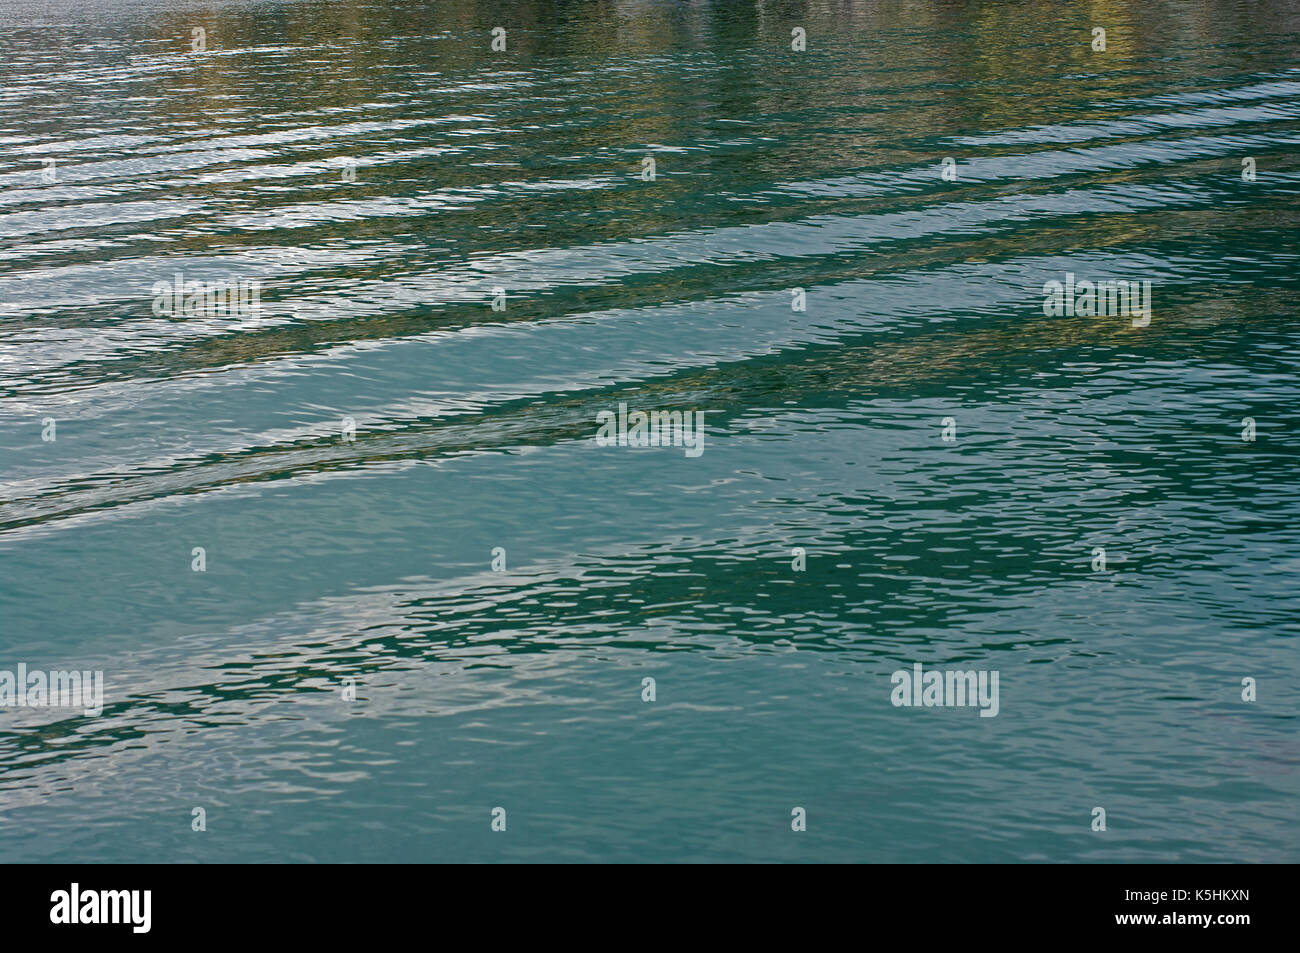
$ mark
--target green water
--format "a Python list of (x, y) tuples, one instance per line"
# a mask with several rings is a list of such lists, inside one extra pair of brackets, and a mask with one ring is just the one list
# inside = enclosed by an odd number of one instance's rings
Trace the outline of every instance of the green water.
[[(1300, 324), (1300, 12), (1291, 2), (872, 3), (54, 2), (0, 8), (0, 669), (103, 671), (104, 709), (0, 707), (0, 861), (1296, 861), (1297, 855)], [(893, 705), (891, 673), (923, 668), (999, 673), (998, 710)], [(1151, 281), (1151, 317), (1045, 315), (1043, 285), (1066, 277)], [(704, 412), (704, 448), (597, 446), (598, 413), (628, 409)], [(258, 280), (261, 309), (251, 315), (155, 313), (155, 282)]]

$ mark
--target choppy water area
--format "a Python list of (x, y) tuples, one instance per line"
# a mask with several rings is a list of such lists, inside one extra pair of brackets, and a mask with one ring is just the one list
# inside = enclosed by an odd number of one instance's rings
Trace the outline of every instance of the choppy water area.
[[(1290, 2), (874, 3), (54, 2), (0, 8), (0, 666), (104, 672), (103, 711), (0, 707), (0, 859), (7, 861), (1296, 861), (1298, 582), (1300, 578), (1296, 292), (1300, 282), (1300, 12)], [(999, 711), (893, 705), (891, 674), (915, 666), (999, 672)], [(705, 412), (705, 448), (596, 446), (597, 414), (637, 409)], [(1045, 281), (1149, 280), (1151, 318), (1044, 314)], [(236, 315), (159, 304), (179, 273), (183, 285), (258, 282), (257, 308)]]

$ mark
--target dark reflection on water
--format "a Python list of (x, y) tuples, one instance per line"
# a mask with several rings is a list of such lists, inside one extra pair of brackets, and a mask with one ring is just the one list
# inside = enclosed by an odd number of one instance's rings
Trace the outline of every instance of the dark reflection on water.
[[(14, 860), (37, 828), (60, 860), (1295, 860), (1296, 767), (1297, 337), (1294, 316), (1300, 176), (1300, 15), (1287, 3), (699, 3), (141, 3), (6, 5), (0, 21), (0, 603), (0, 667), (103, 669), (109, 694), (102, 716), (0, 708), (0, 857)], [(1000, 671), (1000, 713), (892, 707), (890, 673), (914, 664)], [(595, 447), (595, 417), (618, 406), (707, 411), (706, 452)], [(1153, 319), (1043, 316), (1041, 286), (1064, 275), (1151, 280)], [(156, 315), (151, 287), (181, 272), (189, 280), (260, 279), (261, 311), (252, 317)], [(488, 840), (489, 808), (509, 807), (510, 835)], [(809, 831), (789, 832), (791, 806), (808, 808)], [(208, 833), (189, 830), (192, 807), (208, 809)], [(1096, 805), (1109, 813), (1105, 835), (1088, 829)], [(1241, 678), (1259, 681), (1258, 701), (1241, 701)], [(507, 51), (492, 52), (492, 27), (507, 28)], [(807, 30), (808, 51), (790, 51), (794, 26)]]

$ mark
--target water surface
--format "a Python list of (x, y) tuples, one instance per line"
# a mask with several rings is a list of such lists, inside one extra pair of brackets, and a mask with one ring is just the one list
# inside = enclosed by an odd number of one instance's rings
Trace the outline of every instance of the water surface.
[[(1296, 394), (1300, 357), (1300, 13), (1288, 2), (934, 3), (220, 2), (7, 2), (0, 22), (0, 666), (104, 671), (104, 713), (0, 708), (0, 859), (7, 861), (1296, 861), (1298, 584), (1300, 577)], [(914, 665), (1000, 672), (1000, 712), (892, 706), (890, 673)], [(706, 451), (596, 447), (596, 414), (628, 407), (706, 411)], [(1153, 319), (1043, 316), (1042, 285), (1067, 274), (1152, 281)], [(185, 279), (261, 281), (260, 313), (250, 319), (154, 314), (152, 287)]]

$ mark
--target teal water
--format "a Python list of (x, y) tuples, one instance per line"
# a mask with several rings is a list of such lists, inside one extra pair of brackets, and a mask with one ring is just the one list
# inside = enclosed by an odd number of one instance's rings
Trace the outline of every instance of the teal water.
[[(0, 707), (0, 861), (1293, 861), (1297, 859), (1300, 322), (1300, 10), (1289, 2), (871, 3), (54, 2), (0, 8), (0, 668), (103, 670), (104, 712)], [(914, 665), (999, 672), (1000, 711), (893, 706), (890, 673)], [(596, 446), (596, 415), (619, 406), (706, 412), (705, 450)], [(1044, 316), (1042, 285), (1065, 275), (1152, 281), (1152, 318)], [(261, 281), (257, 316), (154, 314), (153, 284), (186, 279)]]

